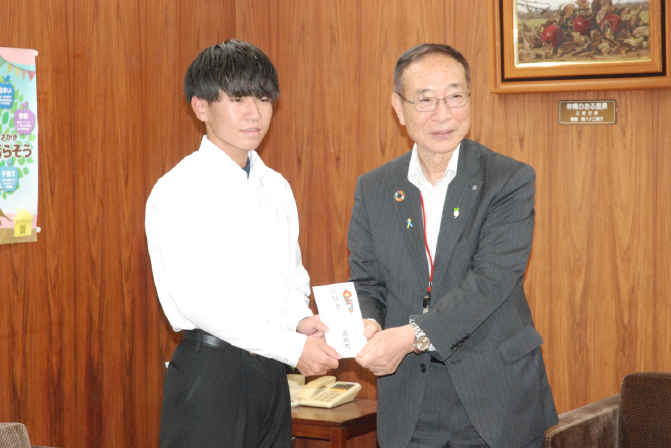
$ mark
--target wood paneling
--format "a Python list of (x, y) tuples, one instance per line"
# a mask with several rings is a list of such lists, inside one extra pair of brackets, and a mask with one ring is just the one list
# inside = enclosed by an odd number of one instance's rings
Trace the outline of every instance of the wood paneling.
[[(537, 171), (535, 240), (525, 282), (536, 324), (545, 340), (544, 354), (558, 409), (563, 412), (618, 392), (623, 375), (639, 370), (671, 370), (671, 343), (667, 335), (671, 312), (669, 270), (671, 213), (668, 208), (671, 192), (665, 175), (671, 167), (668, 126), (671, 121), (670, 91), (666, 90), (544, 94), (495, 95), (490, 92), (487, 20), (488, 0), (463, 1), (380, 1), (238, 0), (238, 35), (261, 46), (278, 65), (283, 92), (270, 136), (264, 146), (263, 159), (287, 177), (297, 198), (301, 223), (301, 242), (305, 263), (315, 285), (345, 280), (348, 276), (346, 234), (356, 177), (405, 152), (411, 144), (390, 107), (394, 61), (413, 44), (430, 41), (448, 43), (460, 49), (471, 63), (473, 113), (470, 137), (499, 152), (531, 164)], [(610, 126), (558, 125), (558, 101), (572, 99), (588, 100), (615, 99), (618, 103), (618, 123)], [(375, 380), (349, 359), (340, 366), (337, 375), (366, 383), (362, 395), (374, 398)]]
[[(402, 51), (426, 40), (453, 44), (463, 52), (472, 65), (473, 116), (470, 137), (502, 153), (531, 164), (537, 170), (536, 229), (526, 285), (536, 324), (545, 340), (544, 355), (560, 413), (617, 392), (623, 375), (640, 370), (671, 370), (669, 250), (671, 243), (671, 187), (666, 177), (671, 168), (671, 90), (657, 90), (496, 96), (489, 91), (488, 0), (465, 2), (429, 0), (256, 0), (175, 2), (167, 0), (94, 0), (87, 2), (29, 0), (0, 6), (8, 12), (0, 36), (3, 46), (33, 48), (41, 52), (37, 59), (40, 132), (40, 233), (37, 243), (0, 246), (2, 293), (0, 297), (0, 420), (26, 423), (34, 443), (63, 447), (157, 447), (163, 368), (177, 341), (160, 310), (151, 276), (143, 225), (145, 200), (156, 180), (197, 147), (202, 131), (180, 93), (183, 74), (191, 60), (205, 46), (236, 35), (266, 50), (278, 67), (282, 91), (272, 128), (261, 150), (264, 160), (290, 181), (298, 203), (304, 261), (316, 286), (348, 278), (346, 237), (356, 177), (407, 151), (412, 145), (390, 108), (394, 63)], [(617, 124), (609, 126), (559, 126), (556, 103), (571, 99), (616, 99), (619, 111)], [(363, 398), (376, 398), (375, 378), (347, 359), (336, 373), (343, 379), (363, 382)], [(371, 446), (369, 435), (349, 446)]]
[[(359, 175), (405, 152), (412, 145), (394, 120), (390, 102), (390, 83), (396, 59), (403, 49), (424, 41), (442, 39), (443, 23), (433, 20), (435, 13), (442, 15), (445, 7), (442, 1), (404, 2), (341, 0), (325, 2), (296, 0), (278, 1), (238, 0), (237, 36), (254, 43), (267, 52), (277, 66), (282, 91), (271, 130), (260, 153), (268, 165), (275, 168), (289, 180), (297, 200), (301, 225), (300, 241), (305, 265), (310, 273), (312, 286), (347, 280), (349, 276), (347, 234), (356, 180)], [(376, 399), (375, 377), (351, 360), (344, 360), (338, 372), (339, 379), (363, 383), (362, 398)]]
[(28, 1), (1, 6), (9, 21), (0, 33), (3, 46), (38, 49), (37, 74), (40, 132), (40, 233), (37, 243), (0, 246), (2, 297), (0, 301), (0, 421), (20, 421), (27, 425), (32, 443), (62, 447), (157, 447), (164, 361), (169, 359), (177, 339), (160, 310), (152, 280), (144, 233), (144, 210), (146, 199), (156, 180), (197, 147), (203, 132), (182, 96), (182, 79), (190, 61), (206, 46), (235, 36), (235, 2), (149, 0), (145, 2), (102, 0), (75, 3), (63, 0), (50, 2)]

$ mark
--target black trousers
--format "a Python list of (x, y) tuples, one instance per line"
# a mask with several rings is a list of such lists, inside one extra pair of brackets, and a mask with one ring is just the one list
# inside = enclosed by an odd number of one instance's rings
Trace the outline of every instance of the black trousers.
[(164, 386), (160, 434), (160, 448), (291, 448), (291, 414), (289, 389), (284, 365), (274, 360), (250, 353), (227, 344), (223, 349), (202, 344), (198, 349), (195, 342), (183, 340), (176, 349), (167, 370)]
[[(480, 436), (472, 424), (455, 389), (445, 364), (430, 362), (424, 397), (417, 424), (407, 448), (490, 448)], [(544, 433), (541, 433), (523, 448), (543, 448)]]

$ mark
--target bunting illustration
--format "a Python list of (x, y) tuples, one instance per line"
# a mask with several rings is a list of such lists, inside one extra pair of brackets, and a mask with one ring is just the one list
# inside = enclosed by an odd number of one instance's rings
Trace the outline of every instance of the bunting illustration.
[(0, 47), (0, 244), (36, 241), (39, 230), (37, 226), (38, 184), (38, 138), (37, 99), (35, 57), (36, 50)]

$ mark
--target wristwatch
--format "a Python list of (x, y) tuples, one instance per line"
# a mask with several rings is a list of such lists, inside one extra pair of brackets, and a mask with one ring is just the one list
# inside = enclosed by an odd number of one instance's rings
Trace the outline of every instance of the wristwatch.
[(429, 339), (426, 335), (416, 323), (412, 322), (411, 324), (414, 330), (415, 334), (415, 341), (413, 345), (414, 351), (417, 355), (423, 353), (427, 351), (431, 344)]

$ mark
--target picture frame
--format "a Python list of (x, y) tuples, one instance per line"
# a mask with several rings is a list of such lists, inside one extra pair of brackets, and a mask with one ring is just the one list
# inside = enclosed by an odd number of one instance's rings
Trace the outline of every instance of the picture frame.
[[(490, 61), (491, 91), (498, 94), (519, 93), (648, 89), (671, 88), (671, 46), (669, 40), (671, 33), (671, 7), (663, 0), (582, 0), (566, 1), (555, 9), (551, 8), (558, 0), (537, 1), (523, 0), (490, 0), (491, 57)], [(591, 5), (598, 2), (603, 3), (607, 9), (596, 15), (591, 14)], [(589, 18), (591, 29), (581, 30), (582, 21), (577, 15)], [(558, 28), (563, 30), (553, 40), (551, 32)], [(529, 14), (522, 13), (522, 7), (529, 9)], [(608, 16), (609, 12), (621, 18)], [(539, 6), (538, 10), (528, 5)], [(635, 26), (632, 16), (638, 21)], [(632, 6), (627, 10), (622, 8)]]

